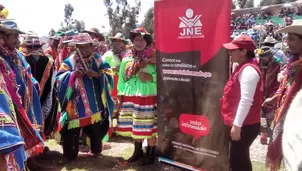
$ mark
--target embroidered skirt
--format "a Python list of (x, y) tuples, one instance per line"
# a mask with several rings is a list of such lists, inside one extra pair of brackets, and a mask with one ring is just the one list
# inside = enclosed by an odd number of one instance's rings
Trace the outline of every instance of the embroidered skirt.
[(118, 112), (118, 108), (117, 108), (119, 105), (119, 100), (117, 94), (118, 94), (117, 89), (118, 77), (119, 79), (118, 75), (115, 75), (114, 78), (114, 87), (111, 94), (114, 101), (114, 107), (115, 105), (114, 109), (113, 118), (117, 118)]
[(156, 96), (139, 97), (135, 96), (123, 96), (122, 105), (118, 118), (116, 133), (122, 136), (131, 137), (134, 139), (147, 139), (157, 135), (157, 127), (156, 104)]

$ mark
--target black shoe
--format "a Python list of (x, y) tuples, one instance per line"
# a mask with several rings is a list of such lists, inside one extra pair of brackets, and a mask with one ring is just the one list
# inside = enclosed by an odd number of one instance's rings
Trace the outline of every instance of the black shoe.
[(142, 166), (148, 165), (150, 164), (154, 164), (154, 163), (156, 159), (155, 150), (156, 152), (156, 146), (150, 147), (152, 146), (148, 146), (147, 151), (146, 157), (144, 159), (140, 164)]
[(131, 163), (135, 162), (140, 159), (144, 157), (144, 154), (142, 148), (142, 142), (135, 142), (135, 147), (133, 155), (127, 160), (129, 162), (127, 163)]

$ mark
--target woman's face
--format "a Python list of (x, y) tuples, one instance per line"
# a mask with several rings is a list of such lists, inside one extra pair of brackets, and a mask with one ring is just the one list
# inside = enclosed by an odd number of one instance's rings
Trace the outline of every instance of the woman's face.
[(229, 50), (229, 54), (231, 58), (231, 62), (240, 62), (243, 58), (247, 52), (244, 48), (242, 51), (241, 49), (235, 49), (233, 50)]
[(133, 43), (135, 50), (139, 51), (143, 51), (146, 47), (147, 46), (147, 42), (143, 38), (142, 36), (136, 36), (134, 40), (133, 39)]
[(112, 42), (114, 47), (117, 48), (121, 48), (125, 46), (123, 42), (124, 41), (119, 40), (115, 40)]

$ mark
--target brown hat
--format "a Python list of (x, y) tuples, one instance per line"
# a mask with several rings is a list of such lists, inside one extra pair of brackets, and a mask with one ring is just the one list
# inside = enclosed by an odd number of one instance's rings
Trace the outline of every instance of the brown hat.
[(100, 41), (105, 41), (104, 35), (101, 33), (99, 29), (95, 28), (91, 28), (90, 30), (85, 30), (83, 31), (84, 33), (93, 34), (97, 35), (100, 39)]
[(25, 34), (24, 32), (20, 31), (18, 27), (16, 22), (9, 20), (0, 20), (0, 28), (2, 28), (1, 31), (2, 31), (6, 34)]
[(40, 38), (38, 36), (34, 35), (26, 35), (24, 39), (20, 45), (22, 47), (32, 46), (36, 47), (40, 47), (44, 45), (45, 44), (40, 42)]
[(110, 38), (111, 42), (115, 40), (118, 40), (123, 41), (124, 44), (128, 44), (128, 42), (125, 38), (125, 36), (121, 33), (117, 33), (115, 36)]

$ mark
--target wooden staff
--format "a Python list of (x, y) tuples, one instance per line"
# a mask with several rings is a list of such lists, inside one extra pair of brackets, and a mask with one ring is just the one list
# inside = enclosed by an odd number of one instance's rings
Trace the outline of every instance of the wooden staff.
[(86, 72), (87, 70), (88, 72), (88, 68), (85, 62), (81, 53), (79, 49), (77, 47), (76, 52), (78, 54), (80, 61), (82, 64)]

